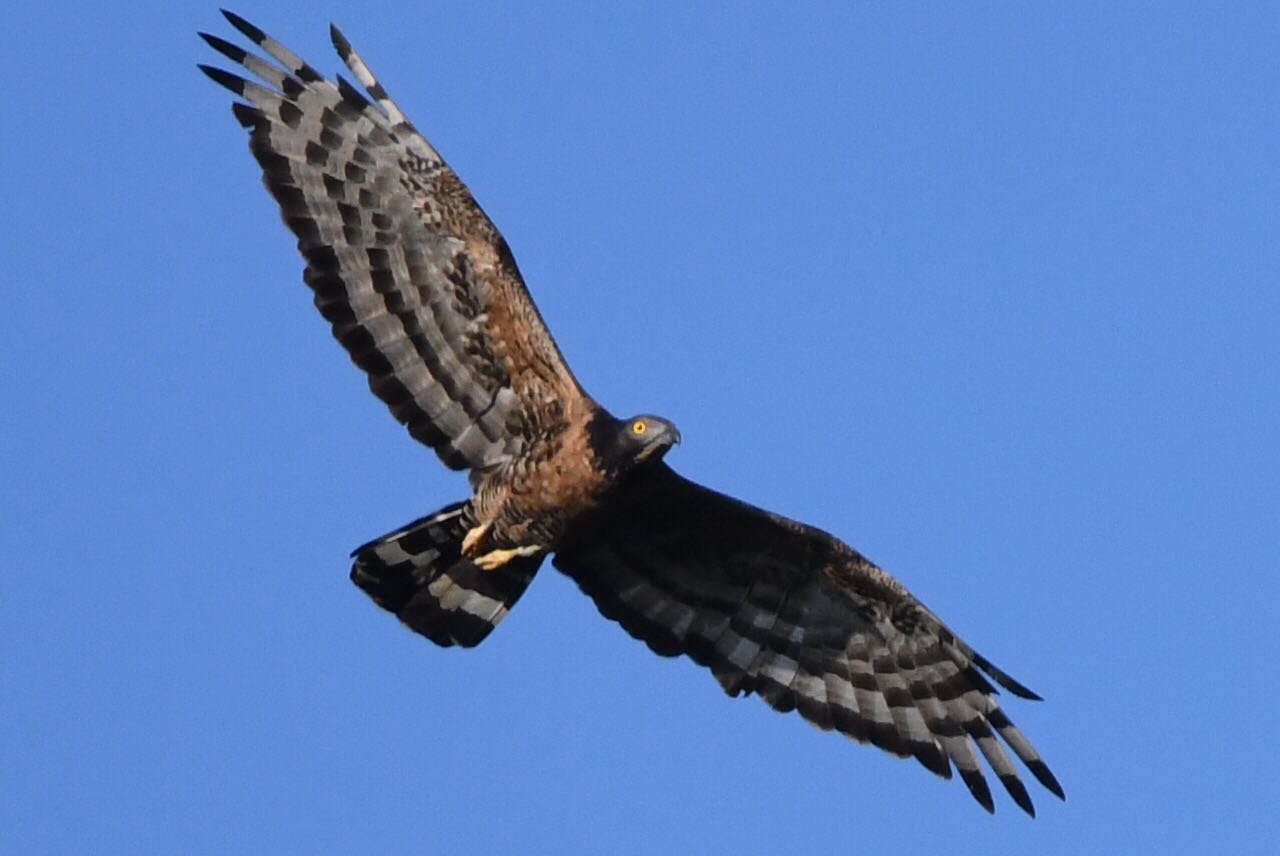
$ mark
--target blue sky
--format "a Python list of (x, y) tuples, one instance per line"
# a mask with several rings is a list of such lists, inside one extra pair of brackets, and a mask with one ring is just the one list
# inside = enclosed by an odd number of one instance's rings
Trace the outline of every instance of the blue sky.
[(1050, 11), (1007, 5), (747, 6), (504, 9), (500, 4), (255, 4), (236, 8), (328, 73), (338, 69), (325, 28), (337, 20), (394, 96), (458, 171), (510, 241), (538, 304), (585, 387), (614, 411), (667, 414), (686, 438), (669, 460), (690, 477), (837, 533), (896, 575), (976, 647), (1048, 700), (1006, 704), (1064, 782), (1068, 803), (1033, 791), (1041, 816), (1030, 822), (1001, 793), (993, 819), (959, 785), (721, 691), (695, 664), (653, 657), (549, 567), (499, 630), (475, 651), (438, 650), (377, 610), (346, 580), (350, 548), (463, 495), (466, 484), (409, 439), (371, 396), (310, 305), (297, 259), (220, 91), (193, 67), (214, 58), (194, 32), (231, 33), (211, 4), (135, 4), (127, 14), (53, 2), (10, 9), (1, 237), (8, 266), (0, 444), (0, 827), (16, 852), (876, 852), (1264, 852), (1275, 845), (1276, 562), (1280, 551), (1280, 222), (1279, 19), (1270, 5), (1078, 4)]

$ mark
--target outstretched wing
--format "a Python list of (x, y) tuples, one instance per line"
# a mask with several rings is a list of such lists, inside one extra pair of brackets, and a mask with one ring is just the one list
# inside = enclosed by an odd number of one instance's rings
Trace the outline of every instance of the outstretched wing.
[(507, 244), (451, 169), (403, 115), (336, 27), (330, 31), (337, 51), (373, 101), (342, 79), (332, 83), (260, 30), (232, 13), (223, 14), (279, 66), (212, 35), (200, 34), (214, 48), (261, 80), (260, 84), (206, 65), (203, 71), (246, 101), (234, 104), (235, 115), (250, 132), (250, 147), (307, 263), (304, 279), (314, 292), (316, 304), (355, 363), (367, 373), (370, 386), (415, 438), (433, 448), (450, 468), (485, 469), (517, 456), (529, 435), (556, 429), (584, 398), (529, 298)]
[(903, 757), (913, 756), (931, 771), (949, 779), (953, 764), (978, 802), (992, 812), (993, 801), (974, 751), (975, 744), (1018, 805), (1034, 815), (1032, 803), (996, 734), (1044, 786), (1061, 798), (1064, 791), (1034, 749), (997, 705), (994, 688), (983, 672), (1017, 696), (1038, 698), (972, 650), (901, 585), (851, 548), (824, 532), (766, 512), (694, 484), (662, 464), (640, 471), (621, 490), (619, 502), (560, 546), (553, 562), (595, 600), (601, 612), (662, 655), (684, 654), (709, 667), (729, 695), (756, 692), (778, 711), (795, 710), (822, 729), (834, 729)]

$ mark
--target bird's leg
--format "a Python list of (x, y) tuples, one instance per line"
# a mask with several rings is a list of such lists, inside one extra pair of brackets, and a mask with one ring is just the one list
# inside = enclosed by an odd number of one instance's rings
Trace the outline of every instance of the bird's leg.
[(488, 533), (491, 524), (486, 522), (468, 531), (464, 537), (461, 546), (461, 552), (463, 556), (470, 557), (475, 553), (478, 546), (481, 541)]

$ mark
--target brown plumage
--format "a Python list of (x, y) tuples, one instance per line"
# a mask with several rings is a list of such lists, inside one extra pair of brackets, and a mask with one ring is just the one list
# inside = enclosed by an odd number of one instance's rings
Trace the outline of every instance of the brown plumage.
[(1052, 792), (1063, 791), (1036, 752), (997, 705), (991, 680), (1024, 699), (1037, 697), (966, 645), (898, 582), (835, 537), (698, 486), (677, 475), (660, 459), (680, 437), (672, 424), (653, 415), (618, 421), (583, 392), (534, 308), (506, 242), (439, 154), (414, 128), (335, 27), (334, 46), (368, 97), (340, 78), (332, 83), (253, 25), (227, 12), (227, 19), (276, 63), (203, 33), (209, 45), (260, 79), (260, 84), (206, 65), (205, 73), (244, 100), (233, 104), (267, 184), (307, 263), (304, 278), (336, 336), (396, 418), (452, 468), (469, 470), (473, 495), (357, 549), (351, 578), (379, 604), (437, 644), (471, 646), (481, 642), (519, 598), (548, 554), (611, 618), (663, 655), (686, 654), (710, 669), (728, 694), (758, 693), (771, 705), (920, 763), (947, 778), (955, 768), (983, 807), (994, 809), (975, 746), (1018, 805), (1033, 814), (1031, 801), (1000, 741)]

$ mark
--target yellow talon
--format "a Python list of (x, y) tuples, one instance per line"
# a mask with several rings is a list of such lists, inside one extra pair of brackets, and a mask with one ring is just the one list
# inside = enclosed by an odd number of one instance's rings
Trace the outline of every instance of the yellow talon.
[(478, 567), (487, 571), (495, 570), (516, 557), (533, 555), (539, 553), (542, 547), (535, 545), (509, 549), (501, 549), (492, 551), (471, 560)]
[(474, 528), (467, 532), (461, 544), (461, 553), (465, 556), (470, 555), (477, 543), (484, 537), (488, 530), (489, 524), (487, 523)]

